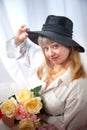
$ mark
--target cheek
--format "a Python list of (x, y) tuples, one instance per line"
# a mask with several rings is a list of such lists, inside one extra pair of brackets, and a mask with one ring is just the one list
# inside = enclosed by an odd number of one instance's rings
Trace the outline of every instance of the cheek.
[(49, 57), (48, 52), (44, 51), (44, 55), (47, 57)]
[(62, 56), (65, 60), (69, 57), (70, 51), (69, 49), (64, 49), (62, 52)]

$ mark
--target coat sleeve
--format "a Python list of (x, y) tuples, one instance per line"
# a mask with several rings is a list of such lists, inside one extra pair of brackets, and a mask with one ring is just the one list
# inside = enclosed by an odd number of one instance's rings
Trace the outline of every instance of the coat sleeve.
[(21, 57), (26, 53), (27, 49), (28, 47), (29, 49), (30, 44), (28, 40), (27, 39), (23, 40), (25, 41), (23, 42), (19, 45), (17, 46), (15, 42), (14, 37), (10, 39), (6, 42), (6, 46), (7, 56), (10, 58), (20, 58)]
[(29, 38), (25, 39), (25, 41), (18, 46), (16, 46), (14, 39), (13, 37), (12, 39), (8, 40), (6, 44), (6, 49), (8, 58), (14, 58), (22, 62), (22, 64), (24, 64), (29, 67), (32, 66), (32, 67), (36, 66), (35, 69), (39, 64), (40, 66), (41, 61), (42, 63), (43, 57), (42, 51), (40, 47), (40, 46), (35, 44), (28, 39)]

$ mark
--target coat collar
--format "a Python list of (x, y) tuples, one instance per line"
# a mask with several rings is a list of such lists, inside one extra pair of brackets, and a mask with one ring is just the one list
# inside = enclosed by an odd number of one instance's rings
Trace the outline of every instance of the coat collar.
[(68, 87), (70, 82), (71, 82), (71, 68), (68, 68), (65, 73), (61, 76), (59, 77), (55, 80), (46, 88), (46, 83), (44, 81), (43, 83), (41, 91), (41, 93), (48, 91), (55, 88), (56, 87), (60, 86), (60, 84), (65, 85), (67, 87)]

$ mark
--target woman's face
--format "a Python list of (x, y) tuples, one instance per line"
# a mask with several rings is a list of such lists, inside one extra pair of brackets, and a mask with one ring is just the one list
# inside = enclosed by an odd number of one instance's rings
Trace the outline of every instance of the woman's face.
[(60, 44), (56, 42), (52, 42), (52, 43), (41, 44), (43, 45), (40, 44), (40, 45), (46, 57), (47, 58), (55, 65), (60, 65), (64, 63), (66, 63), (67, 60), (69, 56), (70, 50), (69, 48)]

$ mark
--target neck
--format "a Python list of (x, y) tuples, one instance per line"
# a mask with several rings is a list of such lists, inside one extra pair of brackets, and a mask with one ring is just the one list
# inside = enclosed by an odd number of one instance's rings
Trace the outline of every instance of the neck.
[(59, 73), (61, 71), (66, 71), (68, 69), (69, 65), (68, 62), (67, 64), (55, 65), (54, 64), (53, 69), (55, 73)]

